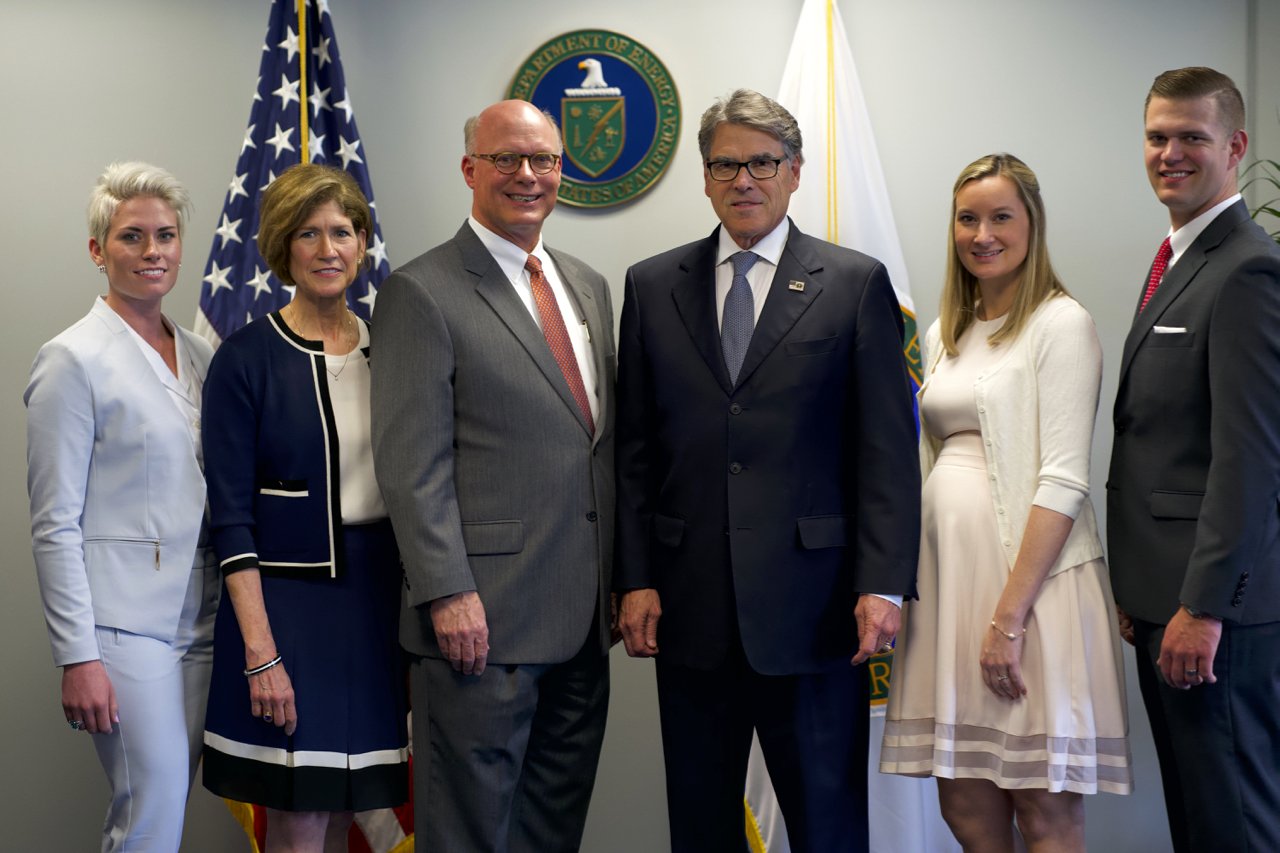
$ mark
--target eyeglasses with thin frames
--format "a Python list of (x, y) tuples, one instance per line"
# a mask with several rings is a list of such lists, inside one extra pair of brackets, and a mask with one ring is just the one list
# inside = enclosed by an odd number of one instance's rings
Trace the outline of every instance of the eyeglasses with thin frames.
[(513, 152), (499, 152), (494, 154), (472, 154), (468, 156), (490, 161), (499, 173), (506, 175), (514, 174), (520, 169), (522, 161), (528, 160), (531, 171), (537, 175), (547, 174), (554, 169), (560, 160), (560, 155), (549, 152), (536, 152), (532, 154), (521, 154)]

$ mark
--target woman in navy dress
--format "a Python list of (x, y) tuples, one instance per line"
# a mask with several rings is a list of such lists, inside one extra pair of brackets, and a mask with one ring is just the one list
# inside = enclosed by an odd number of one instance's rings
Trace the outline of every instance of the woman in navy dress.
[(355, 180), (341, 170), (309, 164), (292, 167), (263, 193), (258, 248), (277, 278), (296, 289), (291, 304), (231, 334), (214, 357), (206, 384), (204, 437), (213, 540), (227, 588), (216, 623), (214, 669), (206, 727), (204, 785), (218, 795), (264, 806), (268, 811), (267, 851), (342, 849), (355, 811), (396, 806), (407, 800), (407, 737), (403, 671), (397, 639), (400, 575), (397, 548), (373, 471), (369, 416), (368, 327), (347, 308), (346, 292), (363, 263), (372, 216)]

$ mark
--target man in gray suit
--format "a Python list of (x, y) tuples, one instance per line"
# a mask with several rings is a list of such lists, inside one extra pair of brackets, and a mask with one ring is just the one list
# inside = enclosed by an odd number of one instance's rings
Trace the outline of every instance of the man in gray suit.
[(561, 174), (561, 139), (552, 119), (524, 101), (496, 103), (466, 123), (462, 173), (473, 194), (472, 214), (453, 238), (407, 264), (388, 278), (379, 293), (372, 343), (373, 444), (377, 477), (394, 524), (406, 575), (400, 640), (410, 654), (415, 752), (415, 820), (421, 849), (436, 851), (571, 851), (580, 843), (604, 732), (608, 693), (609, 597), (614, 500), (613, 457), (615, 353), (611, 299), (605, 280), (581, 261), (543, 246), (540, 227), (554, 207)]
[(1150, 184), (1170, 215), (1171, 227), (1148, 274), (1123, 351), (1114, 416), (1115, 433), (1108, 485), (1108, 535), (1114, 592), (1127, 637), (1136, 645), (1139, 680), (1158, 754), (1172, 839), (1176, 851), (1280, 851), (1280, 472), (1280, 249), (1252, 219), (1237, 189), (1237, 168), (1247, 149), (1243, 98), (1228, 77), (1207, 67), (1168, 70), (1155, 79), (1145, 107), (1145, 159)]

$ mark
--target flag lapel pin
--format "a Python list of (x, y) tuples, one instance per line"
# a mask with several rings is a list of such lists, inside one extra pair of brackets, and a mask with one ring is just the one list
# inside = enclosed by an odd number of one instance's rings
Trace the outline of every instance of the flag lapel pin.
[(805, 282), (796, 280), (791, 280), (788, 285), (789, 290), (799, 292), (803, 292), (805, 288)]

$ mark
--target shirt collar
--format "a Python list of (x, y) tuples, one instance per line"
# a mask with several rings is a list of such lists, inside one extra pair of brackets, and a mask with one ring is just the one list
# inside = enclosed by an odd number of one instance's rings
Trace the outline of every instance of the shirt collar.
[[(789, 235), (790, 219), (785, 217), (776, 227), (748, 250), (772, 265), (777, 266)], [(725, 262), (733, 255), (743, 250), (733, 239), (723, 225), (719, 228), (716, 261), (717, 265)]]
[(1172, 250), (1171, 265), (1182, 255), (1219, 214), (1241, 199), (1241, 194), (1237, 193), (1202, 213), (1180, 228), (1170, 231), (1169, 235), (1170, 245)]
[(546, 251), (540, 235), (532, 252), (528, 252), (482, 225), (473, 217), (468, 217), (468, 222), (476, 235), (498, 264), (509, 281), (516, 282), (521, 281), (525, 276), (525, 264), (530, 253), (542, 262), (544, 272), (553, 262)]

